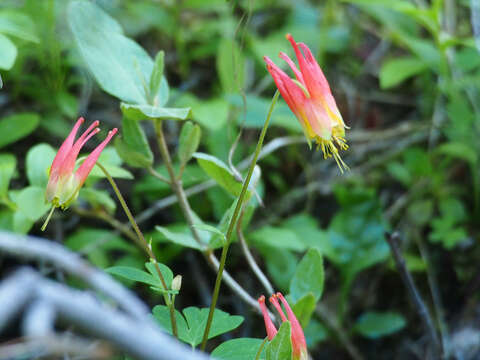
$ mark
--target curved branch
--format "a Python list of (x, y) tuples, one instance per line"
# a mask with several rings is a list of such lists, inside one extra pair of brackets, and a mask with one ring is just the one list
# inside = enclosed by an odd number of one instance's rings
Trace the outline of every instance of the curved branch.
[(144, 303), (139, 300), (133, 293), (122, 286), (107, 274), (95, 268), (82, 259), (77, 254), (66, 249), (59, 244), (46, 240), (31, 236), (21, 235), (0, 231), (0, 251), (24, 258), (38, 260), (44, 260), (51, 263), (62, 270), (83, 280), (93, 288), (101, 292), (115, 300), (120, 306), (132, 315), (139, 318), (145, 318), (149, 314), (149, 310)]
[[(189, 348), (165, 333), (148, 317), (138, 318), (103, 303), (86, 291), (77, 290), (44, 278), (33, 270), (24, 267), (12, 275), (0, 285), (0, 305), (17, 302), (16, 296), (21, 292), (29, 294), (28, 298), (19, 305), (28, 314), (38, 314), (40, 310), (48, 316), (42, 316), (46, 323), (35, 325), (35, 331), (42, 329), (48, 331), (51, 324), (53, 314), (64, 323), (71, 325), (96, 338), (106, 340), (119, 349), (140, 360), (175, 360), (179, 359), (192, 360), (207, 360), (208, 358), (204, 353), (194, 352)], [(46, 336), (34, 336), (30, 345), (42, 347), (42, 339), (50, 338), (47, 333)], [(0, 348), (0, 354), (6, 350), (13, 351), (7, 348)], [(63, 337), (55, 335), (51, 338), (61, 339)], [(29, 304), (28, 299), (33, 299), (33, 303)], [(45, 303), (49, 309), (45, 312)], [(2, 315), (5, 309), (1, 307)], [(18, 312), (19, 308), (12, 309)], [(33, 243), (39, 240), (31, 240)]]

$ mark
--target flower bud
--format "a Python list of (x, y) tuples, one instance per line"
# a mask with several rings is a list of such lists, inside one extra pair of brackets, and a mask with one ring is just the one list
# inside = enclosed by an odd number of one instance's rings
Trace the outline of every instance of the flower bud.
[(172, 283), (171, 287), (173, 291), (180, 291), (182, 283), (182, 277), (181, 275), (177, 275), (173, 278)]

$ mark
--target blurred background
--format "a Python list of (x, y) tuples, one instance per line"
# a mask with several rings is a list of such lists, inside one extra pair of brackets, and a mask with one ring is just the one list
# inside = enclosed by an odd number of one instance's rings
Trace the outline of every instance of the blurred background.
[[(230, 150), (240, 130), (243, 135), (231, 158), (235, 165), (252, 153), (276, 87), (262, 62), (264, 54), (286, 69), (278, 54), (281, 50), (294, 57), (285, 33), (310, 46), (325, 74), (347, 126), (346, 138), (351, 148), (341, 155), (352, 170), (342, 175), (332, 159), (324, 160), (321, 152), (309, 150), (299, 124), (281, 98), (277, 104), (264, 145), (270, 153), (261, 160), (262, 178), (258, 189), (265, 205), (251, 212), (244, 232), (255, 258), (279, 291), (287, 291), (300, 257), (308, 247), (318, 247), (324, 255), (325, 282), (321, 303), (304, 329), (313, 359), (423, 359), (427, 335), (391, 258), (384, 232), (399, 231), (405, 261), (423, 298), (431, 312), (447, 353), (458, 359), (480, 359), (480, 282), (478, 224), (480, 187), (479, 168), (480, 5), (477, 0), (326, 0), (322, 1), (252, 0), (102, 0), (94, 1), (120, 23), (126, 35), (141, 45), (153, 58), (159, 50), (165, 50), (165, 75), (170, 86), (169, 107), (192, 107), (194, 121), (202, 126), (201, 150), (228, 162)], [(66, 19), (67, 0), (1, 0), (0, 5), (0, 73), (4, 84), (0, 92), (0, 229), (39, 235), (65, 244), (102, 268), (123, 264), (143, 266), (144, 256), (118, 229), (115, 221), (127, 221), (105, 181), (100, 181), (100, 173), (93, 173), (75, 205), (65, 212), (58, 211), (45, 234), (39, 231), (47, 207), (43, 202), (48, 167), (57, 149), (79, 115), (101, 120), (104, 129), (121, 126), (122, 116), (117, 100), (100, 89), (79, 54)], [(153, 229), (156, 224), (175, 231), (189, 231), (167, 185), (140, 169), (125, 166), (112, 145), (101, 157), (116, 172), (120, 186), (142, 228), (151, 237), (159, 260), (183, 275), (182, 293), (177, 299), (178, 307), (208, 306), (214, 276), (197, 251), (173, 244)], [(196, 214), (209, 223), (218, 224), (233, 200), (231, 194), (216, 186), (205, 186), (189, 199)], [(265, 337), (262, 320), (224, 286), (218, 307), (245, 316), (245, 323), (230, 336)], [(254, 298), (263, 291), (245, 262), (239, 245), (233, 245), (227, 268)], [(186, 190), (200, 186), (210, 179), (194, 161), (186, 167), (183, 183)], [(178, 145), (179, 123), (171, 121), (166, 124), (167, 140), (173, 150)], [(152, 306), (160, 302), (160, 297), (130, 283), (138, 294)], [(7, 256), (0, 264), (4, 275), (19, 263)], [(149, 142), (155, 142), (153, 127), (143, 124)], [(166, 173), (159, 160), (155, 169)]]

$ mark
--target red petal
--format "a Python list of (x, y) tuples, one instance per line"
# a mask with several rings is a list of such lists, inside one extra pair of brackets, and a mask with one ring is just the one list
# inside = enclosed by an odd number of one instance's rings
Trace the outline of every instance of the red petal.
[(267, 64), (267, 69), (272, 76), (282, 96), (291, 110), (298, 116), (298, 115), (302, 108), (306, 99), (304, 92), (296, 85), (290, 77), (277, 66), (267, 57), (265, 55), (264, 59)]
[(287, 319), (284, 314), (282, 309), (281, 308), (280, 304), (279, 304), (276, 296), (275, 294), (271, 296), (269, 300), (271, 300), (270, 301), (276, 309), (280, 316), (283, 322), (287, 321)]
[[(79, 183), (78, 188), (82, 186), (92, 169), (99, 157), (101, 153), (105, 147), (116, 133), (118, 129), (115, 128), (109, 132), (107, 136), (89, 155), (84, 161), (75, 173), (75, 177)], [(84, 141), (88, 140), (88, 136), (86, 140)]]
[(50, 171), (51, 176), (55, 177), (58, 173), (59, 168), (61, 167), (73, 145), (75, 138), (79, 128), (84, 121), (84, 117), (80, 117), (75, 124), (73, 128), (70, 133), (64, 141), (60, 147), (52, 163)]
[(294, 73), (298, 81), (305, 85), (305, 83), (303, 77), (301, 73), (296, 66), (293, 61), (289, 58), (287, 54), (283, 52), (279, 52), (279, 57), (286, 61)]
[(95, 127), (98, 126), (99, 122), (95, 120), (88, 128), (77, 140), (73, 145), (71, 149), (67, 155), (65, 160), (61, 167), (60, 172), (61, 176), (68, 175), (72, 174), (75, 168), (75, 164), (79, 153), (81, 149), (89, 139), (101, 130)]
[(269, 316), (268, 311), (265, 304), (265, 296), (262, 295), (258, 300), (264, 319), (268, 339), (271, 340), (276, 336), (277, 330), (275, 326)]
[(298, 320), (287, 302), (281, 293), (277, 293), (276, 295), (280, 300), (285, 308), (288, 316), (288, 320), (289, 320), (291, 324), (292, 334), (292, 344), (294, 356), (299, 356), (303, 350), (306, 350), (306, 342), (303, 330)]
[[(327, 81), (317, 62), (313, 56), (309, 48), (305, 44), (301, 43), (297, 44), (291, 35), (287, 34), (287, 38), (290, 42), (295, 52), (299, 64), (300, 70), (302, 74), (307, 88), (312, 97), (321, 97), (326, 92), (331, 92)], [(305, 53), (305, 57), (300, 50), (299, 45)]]

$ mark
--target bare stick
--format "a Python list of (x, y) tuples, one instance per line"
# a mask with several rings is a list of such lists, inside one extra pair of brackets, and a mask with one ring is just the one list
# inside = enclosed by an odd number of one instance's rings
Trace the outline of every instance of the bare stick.
[(386, 238), (391, 250), (396, 266), (407, 289), (410, 297), (428, 333), (435, 353), (437, 358), (441, 357), (442, 351), (437, 332), (435, 328), (430, 314), (414, 283), (413, 279), (405, 264), (405, 260), (398, 246), (399, 234), (395, 232), (393, 233), (387, 233)]
[(447, 354), (448, 355), (451, 344), (449, 332), (445, 319), (443, 307), (437, 280), (433, 269), (431, 265), (430, 256), (428, 250), (419, 235), (418, 237), (416, 242), (420, 252), (422, 258), (426, 265), (426, 272), (429, 285), (432, 296), (436, 316), (438, 323), (439, 330), (441, 338), (441, 342), (443, 354)]
[[(30, 236), (21, 235), (0, 231), (0, 247), (1, 251), (25, 258), (46, 261), (51, 263), (63, 270), (83, 280), (92, 287), (110, 297), (114, 300), (125, 310), (134, 316), (141, 318), (146, 317), (150, 310), (130, 291), (126, 289), (114, 280), (107, 274), (91, 266), (77, 255), (77, 254), (66, 249), (59, 244), (49, 241)], [(22, 293), (14, 300), (21, 304), (21, 299), (27, 295), (28, 291), (22, 290)], [(0, 324), (1, 324), (3, 305), (0, 301)], [(2, 293), (0, 291), (0, 299), (3, 299)]]
[[(66, 286), (44, 278), (31, 269), (23, 268), (6, 280), (0, 286), (0, 293), (6, 297), (0, 299), (0, 303), (4, 304), (7, 298), (12, 302), (16, 300), (13, 296), (19, 291), (28, 292), (37, 301), (51, 306), (58, 319), (64, 324), (68, 324), (80, 329), (85, 333), (97, 338), (106, 340), (119, 349), (140, 360), (208, 360), (207, 356), (198, 352), (194, 352), (186, 346), (178, 342), (159, 328), (150, 317), (136, 318), (111, 306), (102, 303), (88, 292), (72, 289)], [(46, 316), (47, 325), (43, 329), (47, 329), (52, 317)], [(12, 284), (17, 287), (18, 291), (12, 288)], [(41, 325), (35, 328), (40, 329)]]
[(0, 289), (0, 333), (11, 320), (17, 316), (24, 306), (32, 297), (32, 292), (27, 290), (32, 288), (34, 285), (34, 278), (28, 277), (13, 276), (1, 282)]
[(35, 358), (56, 358), (70, 359), (67, 357), (63, 357), (67, 354), (77, 356), (84, 359), (112, 359), (113, 352), (106, 343), (98, 342), (89, 342), (79, 338), (68, 335), (52, 335), (46, 336), (22, 339), (23, 341), (11, 344), (11, 343), (0, 346), (0, 360), (7, 360), (27, 358), (30, 359), (34, 353)]
[(266, 276), (260, 268), (253, 257), (249, 249), (247, 244), (243, 233), (242, 226), (243, 218), (245, 209), (243, 209), (239, 218), (236, 229), (237, 233), (237, 236), (240, 241), (241, 247), (248, 264), (252, 270), (264, 287), (268, 295), (269, 294), (274, 294), (274, 290), (272, 285)]
[(22, 329), (23, 333), (29, 337), (33, 337), (51, 335), (54, 333), (54, 324), (56, 316), (55, 310), (53, 305), (42, 299), (37, 299), (30, 305), (24, 316), (22, 325)]

